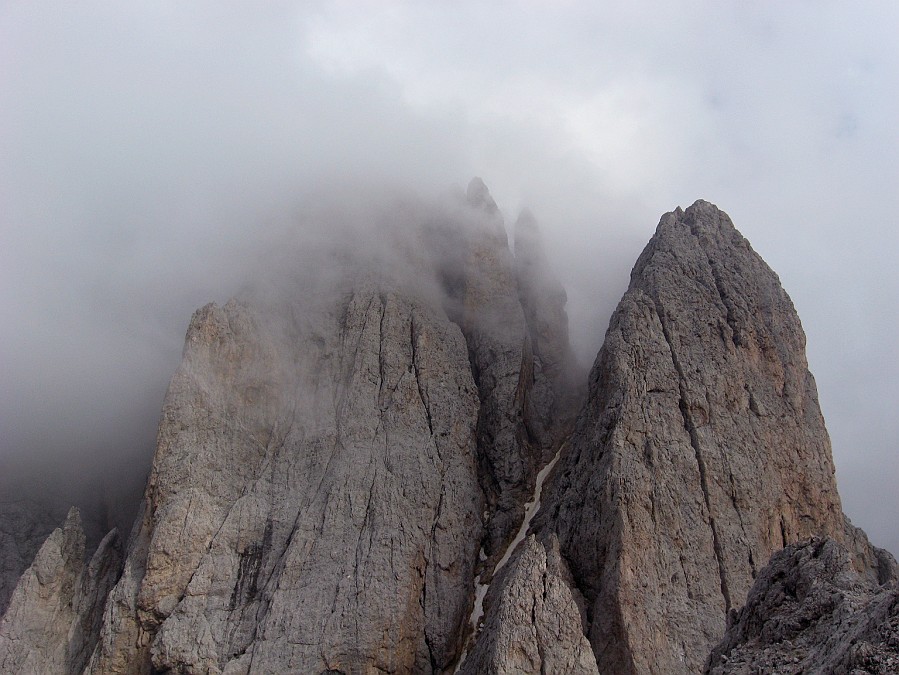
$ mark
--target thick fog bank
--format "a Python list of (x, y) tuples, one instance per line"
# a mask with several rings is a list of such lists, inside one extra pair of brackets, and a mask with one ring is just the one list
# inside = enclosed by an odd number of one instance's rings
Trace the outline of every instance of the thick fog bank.
[(899, 552), (896, 440), (899, 436), (899, 365), (894, 340), (899, 284), (893, 259), (899, 244), (895, 118), (899, 117), (899, 51), (891, 33), (898, 9), (888, 4), (801, 6), (679, 3), (665, 8), (573, 2), (563, 8), (475, 3), (365, 5), (330, 2), (222, 6), (217, 3), (6, 2), (0, 8), (0, 478), (5, 495), (33, 484), (65, 501), (85, 490), (83, 477), (103, 475), (108, 484), (143, 483), (165, 387), (179, 360), (184, 332), (194, 308), (233, 296), (270, 257), (287, 233), (323, 216), (324, 202), (364, 213), (373, 195), (388, 205), (396, 188), (421, 200), (441, 199), (448, 186), (481, 175), (509, 222), (528, 206), (543, 228), (548, 256), (567, 292), (572, 344), (585, 367), (592, 361), (634, 261), (663, 213), (703, 197), (723, 208), (781, 278), (806, 328), (810, 366), (817, 378), (846, 512), (878, 543)]

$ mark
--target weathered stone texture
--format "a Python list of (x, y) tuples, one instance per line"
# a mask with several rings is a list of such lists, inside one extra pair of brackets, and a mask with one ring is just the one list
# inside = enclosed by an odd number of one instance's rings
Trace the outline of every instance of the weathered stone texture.
[[(524, 404), (533, 381), (528, 331), (503, 225), (483, 184), (475, 181), (455, 223), (431, 222), (384, 233), (398, 242), (395, 253), (380, 243), (377, 252), (397, 266), (368, 265), (358, 253), (340, 251), (326, 277), (314, 280), (299, 272), (222, 307), (209, 305), (195, 314), (188, 333), (183, 362), (168, 391), (141, 522), (120, 582), (107, 603), (105, 629), (91, 665), (93, 671), (166, 669), (196, 672), (348, 671), (437, 672), (447, 668), (460, 651), (472, 602), (474, 570), (486, 522), (498, 540), (509, 536), (540, 463), (540, 449), (526, 436)], [(427, 263), (440, 259), (432, 278)], [(490, 486), (487, 511), (482, 485)]]
[[(699, 673), (732, 616), (728, 637), (709, 662), (711, 668), (787, 668), (821, 659), (835, 669), (893, 666), (896, 630), (895, 562), (843, 519), (828, 440), (804, 353), (805, 338), (792, 304), (773, 273), (719, 210), (704, 201), (666, 215), (639, 259), (590, 375), (586, 404), (581, 409), (561, 287), (549, 272), (532, 216), (518, 219), (513, 257), (498, 209), (481, 181), (474, 180), (462, 202), (433, 211), (410, 208), (378, 238), (311, 252), (224, 306), (209, 305), (194, 313), (181, 364), (166, 395), (153, 468), (123, 566), (117, 566), (109, 540), (87, 568), (77, 513), (51, 535), (18, 586), (0, 630), (0, 662), (5, 670), (107, 673), (442, 673), (458, 665), (473, 612), (476, 573), (487, 580), (498, 559), (508, 560), (491, 581), (482, 627), (460, 669), (465, 673)], [(570, 433), (541, 497), (531, 533), (510, 557), (503, 557), (533, 495), (536, 476)], [(831, 537), (788, 549), (760, 574), (773, 552), (811, 536)]]
[[(99, 672), (149, 658), (154, 668), (206, 672), (250, 666), (261, 672), (347, 670), (430, 671), (453, 659), (464, 620), (479, 540), (481, 499), (476, 473), (474, 437), (479, 399), (469, 372), (465, 342), (456, 325), (419, 303), (365, 283), (354, 284), (330, 311), (283, 305), (278, 313), (236, 301), (199, 310), (191, 323), (183, 362), (167, 396), (153, 473), (147, 491), (147, 515), (119, 587), (112, 595), (110, 619), (93, 668)], [(131, 637), (124, 645), (116, 633)]]
[[(851, 553), (832, 539), (815, 538), (788, 547), (776, 553), (756, 581), (743, 608), (733, 614), (726, 635), (710, 656), (706, 672), (716, 675), (749, 675), (753, 673), (775, 673), (779, 675), (797, 675), (801, 673), (866, 674), (891, 674), (899, 672), (899, 589), (894, 575), (880, 585), (869, 580), (853, 566)], [(885, 552), (881, 552), (886, 569), (896, 562)]]
[(559, 554), (557, 541), (551, 540), (546, 546), (530, 535), (520, 546), (507, 565), (492, 582), (487, 600), (489, 609), (475, 647), (467, 657), (459, 672), (464, 675), (477, 673), (502, 674), (536, 674), (549, 673), (598, 674), (596, 662), (584, 631), (581, 602), (578, 592), (573, 586), (564, 561)]

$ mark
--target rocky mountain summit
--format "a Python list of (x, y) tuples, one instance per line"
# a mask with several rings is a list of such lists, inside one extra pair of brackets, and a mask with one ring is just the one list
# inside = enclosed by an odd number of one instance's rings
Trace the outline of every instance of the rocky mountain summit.
[(893, 562), (881, 554), (883, 561), (882, 583), (877, 583), (859, 574), (846, 548), (831, 539), (814, 538), (787, 547), (775, 554), (754, 585), (743, 608), (731, 615), (724, 639), (713, 651), (709, 659), (707, 672), (717, 675), (764, 672), (794, 675), (809, 672), (848, 673), (899, 673), (899, 587), (886, 582)]
[(476, 178), (460, 200), (439, 206), (403, 205), (378, 229), (378, 241), (353, 235), (283, 259), (258, 284), (227, 303), (198, 309), (190, 323), (182, 359), (164, 402), (153, 466), (137, 520), (121, 557), (112, 532), (88, 562), (77, 511), (50, 535), (19, 580), (0, 626), (0, 663), (4, 672), (141, 673), (654, 673), (810, 671), (827, 662), (834, 672), (890, 672), (899, 641), (896, 613), (896, 563), (842, 516), (827, 433), (804, 355), (805, 336), (781, 283), (722, 212), (706, 201), (665, 215), (633, 270), (629, 288), (611, 319), (606, 340), (582, 388), (568, 341), (565, 292), (549, 270), (534, 217), (524, 212), (514, 227), (514, 247), (486, 186)]

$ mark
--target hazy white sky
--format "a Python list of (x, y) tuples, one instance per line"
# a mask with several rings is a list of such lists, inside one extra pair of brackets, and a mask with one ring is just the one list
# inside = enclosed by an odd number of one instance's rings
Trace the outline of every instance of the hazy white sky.
[(264, 247), (295, 215), (307, 194), (353, 186), (402, 185), (431, 194), (480, 174), (510, 221), (527, 205), (541, 222), (570, 299), (573, 337), (584, 361), (592, 358), (637, 255), (664, 212), (702, 197), (721, 206), (781, 278), (799, 310), (832, 439), (845, 510), (879, 543), (899, 553), (899, 461), (897, 457), (899, 382), (897, 343), (899, 175), (899, 5), (893, 2), (308, 2), (302, 3), (20, 2), (0, 1), (0, 238), (0, 471), (14, 466), (21, 453), (65, 458), (145, 455), (191, 310), (210, 300), (226, 300)]

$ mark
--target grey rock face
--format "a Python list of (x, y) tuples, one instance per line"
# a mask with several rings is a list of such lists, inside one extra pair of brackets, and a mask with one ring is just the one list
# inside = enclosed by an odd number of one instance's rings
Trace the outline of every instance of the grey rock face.
[(528, 365), (528, 335), (503, 226), (481, 202), (461, 232), (438, 232), (427, 227), (402, 232), (402, 265), (425, 268), (447, 242), (459, 244), (432, 283), (420, 274), (412, 287), (400, 272), (389, 276), (352, 258), (335, 260), (334, 273), (317, 280), (302, 276), (219, 307), (210, 305), (195, 313), (188, 334), (183, 361), (168, 390), (143, 514), (120, 580), (107, 602), (103, 633), (90, 665), (91, 672), (326, 672), (441, 672), (459, 655), (471, 608), (475, 567), (484, 532), (485, 499), (480, 485), (499, 484), (485, 522), (500, 534), (518, 523), (491, 524), (524, 503), (513, 498), (539, 468), (524, 430), (523, 407), (534, 374)]
[[(445, 673), (458, 664), (473, 613), (475, 578), (488, 580), (497, 560), (509, 561), (491, 581), (482, 628), (460, 669), (465, 673), (699, 673), (732, 616), (731, 629), (708, 666), (827, 662), (835, 668), (893, 667), (896, 563), (843, 518), (835, 486), (829, 443), (804, 355), (804, 335), (790, 300), (771, 271), (719, 210), (704, 201), (666, 215), (638, 261), (590, 376), (588, 399), (580, 413), (561, 288), (549, 273), (532, 218), (519, 218), (513, 257), (498, 210), (482, 182), (475, 180), (462, 204), (382, 232), (381, 240), (291, 261), (289, 271), (222, 306), (208, 305), (193, 315), (181, 364), (166, 395), (153, 468), (123, 566), (116, 566), (109, 541), (85, 571), (83, 533), (74, 520), (52, 534), (20, 582), (0, 631), (0, 663), (19, 670), (103, 673)], [(540, 510), (529, 537), (504, 557), (530, 500)], [(773, 551), (819, 534), (833, 539), (794, 548), (760, 572)], [(534, 491), (538, 470), (561, 448), (556, 463), (541, 495)]]
[(449, 662), (459, 641), (479, 538), (481, 498), (477, 485), (474, 435), (479, 401), (467, 365), (467, 351), (458, 327), (421, 304), (368, 285), (356, 285), (334, 307), (316, 312), (281, 307), (286, 324), (272, 329), (273, 313), (234, 301), (223, 307), (207, 306), (192, 319), (183, 363), (169, 390), (147, 497), (147, 515), (107, 614), (109, 619), (93, 668), (98, 672), (129, 668), (140, 662), (159, 670), (263, 672), (346, 670), (429, 671)]
[(116, 580), (120, 566), (116, 531), (112, 531), (102, 541), (88, 564), (84, 560), (85, 539), (79, 512), (72, 508), (63, 527), (53, 531), (41, 547), (32, 564), (21, 577), (12, 595), (8, 610), (0, 623), (0, 671), (7, 673), (80, 673), (87, 662), (99, 634), (103, 601)]
[(459, 671), (464, 674), (486, 673), (495, 674), (536, 674), (547, 673), (598, 674), (596, 662), (585, 634), (578, 590), (574, 589), (564, 561), (559, 554), (557, 541), (551, 540), (546, 547), (531, 535), (522, 544), (506, 566), (493, 581), (487, 601), (489, 607), (480, 638)]
[[(774, 555), (751, 589), (745, 606), (733, 615), (724, 640), (712, 651), (706, 671), (715, 675), (761, 673), (793, 674), (813, 672), (844, 674), (883, 674), (899, 672), (899, 590), (894, 577), (881, 586), (871, 582), (853, 566), (850, 552), (833, 540), (816, 538), (789, 546)], [(887, 565), (896, 563), (886, 559), (886, 552), (881, 552)]]
[(631, 285), (612, 318), (605, 342), (591, 373), (589, 398), (550, 487), (540, 526), (559, 535), (562, 553), (587, 601), (590, 637), (601, 671), (648, 673), (697, 672), (724, 630), (726, 613), (742, 604), (756, 574), (774, 550), (817, 533), (843, 537), (843, 518), (835, 484), (829, 442), (804, 354), (805, 338), (793, 307), (777, 278), (720, 210), (707, 202), (698, 202), (687, 210), (666, 214), (632, 272)]

